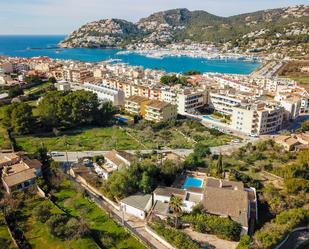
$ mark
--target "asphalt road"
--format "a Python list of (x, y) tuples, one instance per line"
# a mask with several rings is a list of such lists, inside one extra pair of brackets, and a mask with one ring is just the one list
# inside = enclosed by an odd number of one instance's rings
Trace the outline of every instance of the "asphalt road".
[[(100, 155), (103, 155), (109, 151), (70, 151), (66, 152), (62, 151), (58, 151), (57, 154), (59, 155), (53, 157), (54, 160), (60, 162), (68, 162), (73, 163), (78, 162), (78, 159), (88, 157), (92, 157)], [(164, 149), (166, 150), (160, 150), (160, 152), (173, 152), (181, 156), (187, 156), (193, 152), (193, 149), (176, 149), (172, 150), (168, 149)], [(153, 151), (154, 150), (138, 150), (141, 153), (149, 153)], [(137, 150), (126, 150), (128, 152), (133, 153), (137, 152)]]

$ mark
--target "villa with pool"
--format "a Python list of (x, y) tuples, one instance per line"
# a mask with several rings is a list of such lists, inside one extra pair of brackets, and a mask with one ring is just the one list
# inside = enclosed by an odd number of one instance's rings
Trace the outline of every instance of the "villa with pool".
[(172, 197), (176, 196), (182, 199), (183, 203), (182, 208), (183, 212), (191, 212), (194, 206), (198, 204), (202, 204), (203, 208), (207, 213), (225, 217), (229, 217), (242, 225), (244, 234), (248, 232), (249, 224), (253, 224), (257, 219), (257, 205), (256, 192), (254, 188), (245, 188), (242, 182), (229, 181), (206, 176), (204, 173), (196, 172), (191, 172), (184, 175), (174, 183), (172, 187), (159, 187), (154, 190), (153, 195), (153, 201), (154, 205), (152, 210), (153, 214), (163, 219), (167, 218), (169, 214), (169, 203)]

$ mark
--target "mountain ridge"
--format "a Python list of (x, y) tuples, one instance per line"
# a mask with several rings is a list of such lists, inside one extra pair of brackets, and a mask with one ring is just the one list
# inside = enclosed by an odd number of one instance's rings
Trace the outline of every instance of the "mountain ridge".
[[(281, 37), (295, 43), (300, 43), (292, 41), (301, 35), (305, 42), (309, 41), (308, 35), (309, 31), (309, 5), (300, 5), (296, 6), (283, 8), (264, 10), (227, 17), (217, 16), (202, 10), (191, 11), (185, 8), (181, 8), (164, 11), (159, 11), (139, 20), (135, 23), (127, 21), (123, 19), (103, 19), (85, 24), (78, 29), (72, 32), (65, 40), (59, 44), (63, 47), (128, 47), (133, 48), (138, 44), (152, 44), (155, 46), (163, 47), (172, 43), (182, 42), (213, 43), (217, 45), (222, 45), (226, 43), (231, 43), (230, 45), (246, 49), (254, 47), (252, 43), (257, 42), (262, 44), (261, 38), (270, 42)], [(299, 30), (298, 34), (293, 32), (294, 29)]]

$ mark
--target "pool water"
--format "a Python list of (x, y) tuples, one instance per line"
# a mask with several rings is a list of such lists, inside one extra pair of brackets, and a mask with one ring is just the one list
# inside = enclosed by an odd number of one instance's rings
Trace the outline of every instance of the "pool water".
[(202, 188), (203, 180), (197, 178), (191, 177), (187, 177), (182, 187), (182, 189), (187, 189), (191, 187)]
[(221, 122), (219, 120), (214, 118), (210, 116), (205, 115), (204, 117), (203, 115), (203, 118), (216, 122)]

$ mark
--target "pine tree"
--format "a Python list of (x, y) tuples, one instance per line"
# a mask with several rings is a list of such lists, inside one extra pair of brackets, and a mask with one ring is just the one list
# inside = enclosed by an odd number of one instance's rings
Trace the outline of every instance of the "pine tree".
[(223, 167), (222, 155), (220, 153), (217, 163), (216, 168), (216, 172), (218, 177), (222, 178), (224, 170)]

